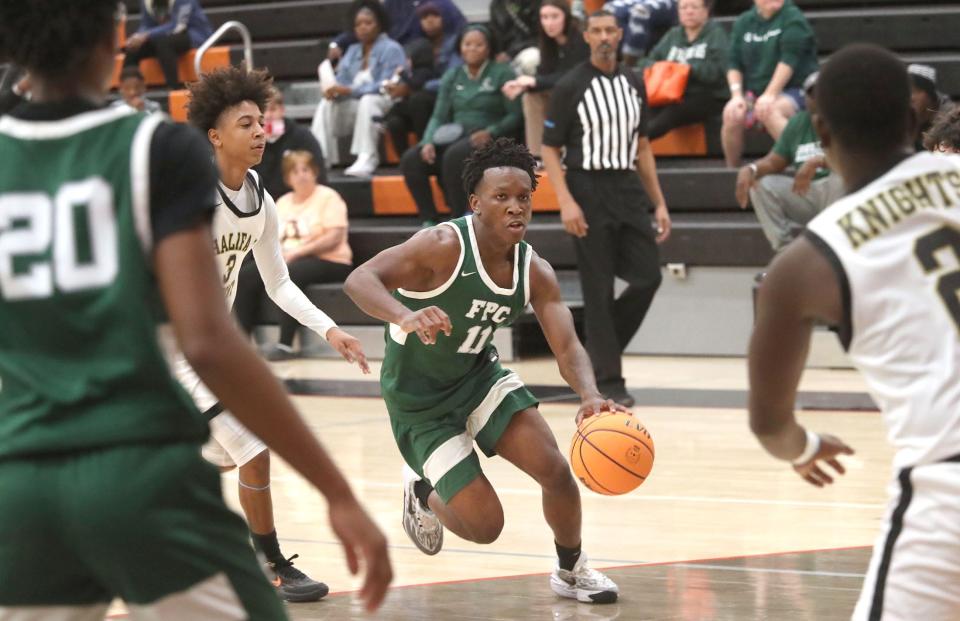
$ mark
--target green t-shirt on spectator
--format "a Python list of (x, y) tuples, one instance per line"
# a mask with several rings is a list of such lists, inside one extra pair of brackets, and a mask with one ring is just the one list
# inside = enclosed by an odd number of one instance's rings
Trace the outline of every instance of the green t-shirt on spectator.
[(511, 101), (502, 94), (501, 87), (516, 76), (509, 64), (489, 61), (483, 66), (475, 79), (470, 78), (465, 64), (449, 69), (442, 77), (434, 110), (420, 144), (430, 143), (438, 126), (449, 123), (460, 123), (468, 133), (487, 128), (493, 137), (511, 136), (519, 130), (522, 124), (522, 111), (520, 98)]
[(762, 19), (755, 7), (740, 15), (735, 22), (732, 29), (729, 62), (729, 69), (739, 70), (744, 77), (743, 92), (751, 91), (758, 96), (764, 92), (779, 62), (789, 65), (794, 71), (785, 88), (800, 88), (808, 75), (817, 69), (816, 40), (812, 28), (799, 8), (790, 0), (785, 0), (783, 7), (768, 20)]
[[(798, 167), (811, 158), (823, 155), (819, 139), (813, 127), (811, 117), (807, 111), (803, 110), (791, 117), (773, 148), (773, 152), (784, 158), (791, 165)], [(820, 167), (815, 174), (815, 179), (823, 178), (831, 173), (828, 169)]]

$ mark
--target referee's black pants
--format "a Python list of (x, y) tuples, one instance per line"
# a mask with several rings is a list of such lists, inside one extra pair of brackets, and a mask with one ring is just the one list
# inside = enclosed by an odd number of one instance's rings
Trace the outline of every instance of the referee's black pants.
[[(585, 345), (592, 362), (600, 391), (607, 394), (620, 395), (626, 389), (622, 373), (621, 354), (642, 323), (662, 279), (658, 249), (650, 213), (651, 204), (635, 171), (594, 171), (568, 170), (566, 178), (571, 194), (583, 211), (589, 228), (586, 236), (575, 241), (585, 314)], [(614, 297), (614, 277), (624, 279), (629, 285), (618, 298)]]

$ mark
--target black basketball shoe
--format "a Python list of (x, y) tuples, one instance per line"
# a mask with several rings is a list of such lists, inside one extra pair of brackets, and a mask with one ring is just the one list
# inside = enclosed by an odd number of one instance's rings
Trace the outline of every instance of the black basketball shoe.
[(267, 563), (275, 576), (272, 582), (277, 590), (278, 596), (285, 601), (293, 603), (314, 602), (326, 596), (329, 591), (327, 584), (313, 580), (301, 571), (293, 566), (292, 561), (299, 556), (295, 554), (281, 563)]

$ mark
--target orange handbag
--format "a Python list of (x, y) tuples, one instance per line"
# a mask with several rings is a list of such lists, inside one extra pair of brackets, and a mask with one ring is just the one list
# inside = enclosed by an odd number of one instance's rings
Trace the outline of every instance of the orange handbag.
[(644, 70), (644, 78), (649, 107), (658, 107), (682, 102), (690, 73), (690, 65), (668, 61), (658, 61)]

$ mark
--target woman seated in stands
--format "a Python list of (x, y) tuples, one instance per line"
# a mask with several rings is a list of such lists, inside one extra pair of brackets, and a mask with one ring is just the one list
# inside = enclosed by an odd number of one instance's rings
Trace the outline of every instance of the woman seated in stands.
[(433, 225), (438, 218), (430, 183), (430, 175), (439, 175), (446, 202), (454, 218), (463, 215), (467, 208), (467, 196), (462, 184), (463, 161), (473, 149), (485, 145), (493, 139), (502, 136), (514, 136), (519, 133), (521, 122), (520, 103), (506, 98), (501, 91), (504, 84), (515, 77), (509, 63), (492, 62), (492, 37), (485, 26), (473, 25), (464, 30), (459, 47), (464, 64), (447, 71), (442, 78), (436, 105), (421, 142), (404, 153), (399, 164), (407, 186), (416, 203), (420, 217), (425, 225)]
[(640, 66), (645, 68), (662, 61), (681, 63), (691, 67), (682, 102), (651, 108), (647, 128), (648, 138), (655, 139), (680, 126), (704, 122), (711, 118), (719, 116), (729, 95), (724, 72), (729, 51), (729, 42), (726, 33), (721, 25), (709, 18), (713, 0), (680, 0), (678, 4), (679, 25), (674, 27), (663, 36), (653, 49), (648, 57), (641, 61)]
[(140, 0), (140, 24), (136, 33), (127, 38), (125, 45), (124, 67), (137, 66), (142, 59), (152, 57), (157, 59), (162, 69), (167, 87), (173, 89), (178, 88), (180, 84), (178, 73), (178, 59), (180, 55), (203, 44), (213, 33), (211, 26), (200, 5), (199, 0)]
[(313, 118), (312, 130), (320, 144), (328, 165), (338, 165), (341, 161), (337, 141), (339, 137), (352, 136), (350, 152), (357, 157), (355, 163), (345, 171), (346, 175), (364, 177), (372, 175), (379, 163), (378, 149), (379, 133), (375, 117), (381, 117), (390, 109), (393, 100), (384, 90), (385, 85), (402, 71), (406, 62), (403, 48), (386, 34), (389, 26), (385, 11), (378, 0), (362, 0), (351, 5), (350, 19), (358, 41), (348, 47), (337, 67), (335, 83), (327, 88)]
[(803, 107), (802, 86), (806, 77), (817, 69), (816, 42), (812, 28), (793, 0), (754, 0), (755, 6), (738, 17), (732, 29), (727, 79), (731, 97), (723, 111), (722, 143), (727, 166), (738, 167), (743, 153), (744, 131), (756, 123), (763, 127), (775, 141), (780, 135), (790, 117)]
[[(352, 270), (352, 252), (348, 242), (348, 225), (347, 206), (339, 194), (331, 188), (317, 183), (318, 165), (310, 151), (293, 151), (284, 156), (283, 163), (284, 180), (293, 190), (276, 200), (279, 221), (280, 241), (291, 280), (304, 291), (311, 284), (343, 282)], [(254, 262), (246, 261), (240, 271), (234, 308), (239, 322), (246, 333), (250, 334), (261, 318), (261, 310), (268, 299), (263, 282)], [(267, 352), (267, 357), (272, 360), (287, 359), (295, 356), (292, 346), (298, 325), (298, 321), (280, 310), (280, 334), (278, 344)]]
[(558, 80), (570, 69), (589, 58), (590, 50), (572, 16), (568, 0), (542, 0), (539, 13), (540, 36), (539, 41), (540, 61), (535, 76), (520, 76), (506, 83), (502, 91), (511, 100), (522, 94), (522, 103), (527, 147), (533, 155), (539, 159), (541, 154), (541, 144), (545, 118), (551, 90)]

